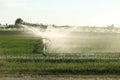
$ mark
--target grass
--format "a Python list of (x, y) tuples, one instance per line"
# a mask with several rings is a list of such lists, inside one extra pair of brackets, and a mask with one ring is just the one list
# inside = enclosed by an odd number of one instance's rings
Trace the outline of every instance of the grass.
[(0, 77), (1, 80), (120, 80), (120, 79), (119, 75), (56, 75), (58, 76), (52, 75), (40, 75), (42, 76), (36, 75), (32, 76), (28, 75), (18, 75), (20, 76), (13, 75), (15, 76), (11, 75), (13, 76), (9, 75), (9, 77), (7, 74), (7, 77), (1, 76), (3, 77)]
[(111, 75), (113, 76), (109, 75), (103, 75), (105, 76), (98, 75), (94, 76), (96, 75), (88, 75), (90, 76), (86, 75), (65, 75), (67, 76), (61, 75), (56, 76), (54, 75), (40, 75), (42, 76), (34, 75), (35, 76), (22, 75), (18, 76), (14, 75), (15, 76), (11, 75), (13, 76), (9, 75), (9, 77), (7, 74), (7, 77), (0, 77), (1, 80), (49, 80), (47, 79), (52, 80), (119, 80), (120, 77), (117, 75), (118, 76), (114, 75), (115, 76)]
[(8, 73), (19, 73), (30, 74), (28, 73), (35, 74), (42, 74), (40, 75), (49, 74), (55, 74), (53, 75), (62, 74), (120, 74), (120, 65), (117, 63), (120, 63), (120, 60), (83, 60), (75, 61), (70, 60), (66, 61), (66, 60), (64, 61), (60, 60), (62, 61), (53, 60), (35, 59), (31, 60), (33, 59), (9, 59), (5, 60), (1, 60), (0, 63), (0, 72), (5, 73), (3, 72)]
[[(120, 44), (119, 40), (120, 40), (119, 34), (114, 34), (108, 33), (102, 34), (104, 33), (81, 33), (82, 35), (84, 34), (84, 37), (82, 38), (77, 39), (75, 42), (77, 43), (81, 43), (82, 45), (75, 47), (78, 49), (73, 49), (73, 53), (70, 54), (66, 53), (49, 53), (48, 51), (48, 55), (49, 56), (45, 57), (40, 54), (36, 54), (32, 53), (33, 48), (35, 43), (36, 43), (37, 38), (29, 35), (22, 35), (24, 34), (20, 31), (0, 31), (0, 73), (3, 74), (3, 73), (8, 74), (17, 74), (15, 73), (22, 74), (32, 74), (51, 75), (67, 75), (65, 74), (74, 75), (78, 75), (95, 74), (102, 74), (100, 75), (107, 74), (120, 74), (120, 51), (119, 53)], [(113, 47), (109, 47), (109, 43), (112, 42)], [(74, 52), (74, 50), (77, 50), (77, 52)], [(111, 40), (116, 40), (115, 42)], [(79, 35), (81, 34), (77, 34), (77, 36)], [(108, 46), (107, 47), (107, 48), (104, 47)], [(42, 49), (38, 50), (41, 51), (41, 50)]]

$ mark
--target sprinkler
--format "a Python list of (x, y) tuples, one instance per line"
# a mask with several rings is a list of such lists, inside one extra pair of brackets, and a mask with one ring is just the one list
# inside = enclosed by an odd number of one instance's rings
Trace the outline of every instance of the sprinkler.
[(43, 38), (41, 37), (36, 41), (36, 45), (35, 43), (34, 48), (32, 52), (35, 53), (39, 53), (38, 50), (41, 46), (42, 50), (41, 48), (42, 51), (41, 52), (43, 56), (47, 56), (46, 51), (47, 46), (46, 42), (47, 40), (51, 41), (47, 38)]
[(17, 25), (25, 28), (29, 30), (30, 31), (31, 31), (36, 35), (39, 37), (40, 35), (40, 37), (36, 42), (34, 46), (34, 48), (32, 52), (35, 53), (39, 53), (38, 50), (40, 48), (41, 48), (41, 52), (43, 56), (46, 56), (46, 51), (47, 45), (46, 41), (51, 41), (47, 38), (43, 38), (44, 36), (43, 37), (43, 32), (41, 30), (41, 33), (38, 29), (37, 31), (36, 29), (29, 26), (25, 26), (27, 25), (20, 23), (22, 24), (17, 24)]
[[(75, 42), (76, 38), (73, 38), (76, 36), (73, 36), (73, 33), (77, 27), (55, 27), (50, 25), (44, 26), (39, 25), (36, 27), (37, 26), (33, 26), (28, 23), (26, 23), (22, 21), (19, 19), (17, 20), (16, 21), (16, 26), (19, 26), (26, 29), (28, 32), (29, 33), (32, 35), (36, 37), (38, 37), (38, 39), (34, 45), (32, 53), (33, 52), (34, 54), (39, 53), (40, 53), (44, 56), (48, 55), (46, 53), (46, 52), (53, 53), (73, 53), (73, 49), (72, 51), (73, 46), (70, 44), (72, 43), (76, 43), (75, 44), (77, 45), (79, 44), (76, 44), (78, 42)], [(48, 41), (50, 41), (50, 45), (49, 43)], [(32, 34), (31, 33), (32, 31)]]

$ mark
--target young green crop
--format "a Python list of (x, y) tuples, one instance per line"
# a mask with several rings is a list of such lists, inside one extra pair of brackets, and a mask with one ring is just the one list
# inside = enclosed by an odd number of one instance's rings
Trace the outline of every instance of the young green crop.
[[(77, 39), (78, 43), (81, 43), (80, 47), (73, 49), (80, 53), (77, 53), (73, 51), (75, 53), (58, 53), (53, 50), (53, 53), (48, 51), (48, 56), (45, 57), (41, 55), (41, 53), (36, 54), (32, 53), (33, 48), (35, 43), (36, 43), (37, 38), (29, 35), (25, 35), (21, 34), (21, 31), (0, 31), (0, 73), (18, 73), (45, 74), (120, 74), (120, 64), (119, 66), (120, 60), (120, 54), (119, 50), (120, 44), (119, 40), (120, 40), (119, 34), (103, 34), (98, 33), (96, 37), (96, 34), (90, 33), (89, 34), (91, 36), (90, 38), (86, 37), (84, 37), (89, 35), (86, 32), (85, 36), (82, 38)], [(109, 44), (111, 41), (113, 46), (112, 48)], [(113, 41), (111, 40), (115, 40), (117, 41)], [(78, 41), (82, 40), (81, 41), (81, 42)], [(41, 50), (40, 48), (39, 51)]]

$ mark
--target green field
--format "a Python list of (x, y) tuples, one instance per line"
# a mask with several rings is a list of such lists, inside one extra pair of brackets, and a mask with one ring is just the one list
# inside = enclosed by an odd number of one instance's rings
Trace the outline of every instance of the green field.
[[(53, 53), (48, 50), (47, 55), (46, 57), (41, 54), (42, 53), (36, 54), (32, 53), (33, 48), (35, 43), (38, 38), (36, 37), (24, 34), (23, 33), (22, 31), (0, 31), (0, 74), (24, 74), (43, 75), (97, 75), (119, 75), (120, 73), (120, 34), (112, 33), (75, 33), (77, 37), (78, 36), (83, 36), (76, 39), (74, 38), (75, 43), (74, 41), (71, 45), (79, 43), (75, 48), (71, 47), (69, 47), (70, 51), (73, 50), (72, 53), (60, 52), (59, 54), (57, 50), (56, 53), (54, 48)], [(70, 43), (69, 45), (66, 46), (70, 46)], [(41, 49), (38, 50), (41, 51)]]
[(120, 80), (120, 76), (118, 75), (33, 75), (35, 76), (31, 75), (19, 75), (19, 77), (16, 73), (16, 75), (11, 75), (13, 76), (9, 75), (5, 76), (7, 77), (1, 76), (0, 75), (0, 79), (3, 80)]

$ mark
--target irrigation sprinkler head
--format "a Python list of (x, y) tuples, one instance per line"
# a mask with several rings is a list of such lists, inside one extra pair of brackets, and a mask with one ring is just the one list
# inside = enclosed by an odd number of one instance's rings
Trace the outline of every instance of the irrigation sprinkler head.
[(37, 40), (36, 44), (34, 46), (33, 53), (39, 53), (38, 50), (40, 46), (42, 48), (41, 51), (42, 49), (41, 53), (43, 56), (47, 56), (46, 52), (47, 46), (46, 40), (47, 41), (51, 41), (47, 38), (44, 38), (40, 37), (39, 40)]
[(34, 48), (32, 52), (34, 53), (38, 53), (38, 51), (39, 47), (43, 48), (41, 49), (42, 51), (41, 52), (43, 56), (46, 56), (46, 47), (47, 49), (46, 43), (47, 45), (46, 41), (51, 41), (47, 38), (46, 37), (44, 34), (45, 31), (44, 31), (40, 29), (44, 29), (44, 30), (46, 29), (42, 27), (36, 28), (32, 26), (25, 25), (24, 23), (19, 23), (21, 24), (16, 24), (19, 26), (25, 28), (30, 31), (34, 33), (35, 35), (39, 37), (39, 41), (38, 39), (36, 43), (34, 46)]

